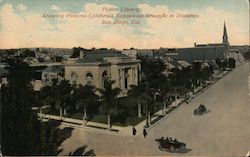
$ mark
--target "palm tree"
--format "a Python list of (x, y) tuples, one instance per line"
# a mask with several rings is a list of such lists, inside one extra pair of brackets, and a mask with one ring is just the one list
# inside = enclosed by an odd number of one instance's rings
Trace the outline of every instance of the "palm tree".
[(70, 85), (69, 81), (65, 80), (62, 80), (59, 85), (56, 86), (56, 92), (57, 90), (56, 94), (55, 99), (56, 108), (59, 108), (60, 110), (60, 118), (62, 118), (62, 109), (64, 109), (64, 114), (66, 114), (67, 110), (68, 107), (69, 109), (71, 95), (72, 89), (71, 85)]
[(141, 96), (143, 99), (141, 101), (142, 105), (143, 104), (146, 115), (146, 126), (150, 126), (151, 124), (151, 119), (152, 107), (153, 101), (152, 94), (149, 89), (146, 89), (145, 92), (142, 93)]
[(130, 96), (137, 101), (137, 106), (138, 114), (137, 114), (140, 119), (142, 116), (142, 102), (144, 98), (143, 91), (144, 93), (144, 88), (142, 83), (138, 83), (140, 84), (138, 86), (134, 85), (129, 86), (131, 87), (131, 88), (128, 93), (128, 96)]
[(95, 93), (95, 88), (93, 86), (85, 85), (86, 86), (79, 85), (78, 89), (77, 87), (74, 94), (75, 96), (76, 101), (76, 105), (77, 109), (79, 109), (83, 110), (83, 116), (84, 126), (86, 123), (87, 113), (87, 109), (90, 104), (97, 103), (98, 99), (98, 97)]
[(161, 85), (160, 90), (160, 94), (163, 100), (163, 107), (162, 112), (164, 116), (166, 113), (166, 108), (169, 94), (170, 88), (170, 86), (168, 82), (167, 78), (165, 78), (160, 82), (162, 82)]
[(117, 97), (121, 91), (121, 89), (117, 88), (112, 88), (112, 85), (116, 82), (112, 80), (106, 80), (104, 84), (104, 89), (99, 89), (100, 94), (101, 92), (102, 106), (102, 110), (106, 115), (107, 113), (107, 120), (108, 128), (110, 131), (111, 127), (111, 120), (110, 116), (117, 113), (117, 110), (115, 108), (117, 101)]
[(42, 116), (42, 111), (43, 113), (42, 108), (44, 106), (51, 106), (53, 100), (52, 97), (51, 88), (50, 86), (46, 86), (42, 88), (41, 89), (39, 93), (38, 98), (39, 102), (38, 102), (41, 118)]

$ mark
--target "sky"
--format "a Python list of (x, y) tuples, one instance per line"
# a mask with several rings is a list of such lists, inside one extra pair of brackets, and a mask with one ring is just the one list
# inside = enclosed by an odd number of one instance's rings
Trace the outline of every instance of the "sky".
[[(248, 0), (153, 0), (64, 0), (0, 0), (0, 49), (13, 48), (38, 47), (46, 47), (69, 48), (80, 46), (86, 48), (112, 48), (121, 49), (134, 47), (135, 48), (158, 48), (162, 47), (167, 48), (192, 47), (196, 43), (204, 44), (207, 43), (221, 43), (222, 39), (224, 20), (226, 24), (229, 41), (230, 45), (249, 45), (249, 7)], [(155, 15), (160, 15), (164, 14), (168, 17), (162, 18), (125, 18), (107, 17), (98, 18), (88, 17), (96, 14), (101, 15), (111, 15), (116, 16), (116, 14), (131, 15), (144, 15), (148, 14)], [(183, 15), (188, 14), (199, 15), (195, 18), (185, 17), (177, 18), (177, 14)], [(122, 11), (121, 8), (136, 8), (138, 11)], [(113, 24), (115, 20), (123, 21), (128, 24)], [(83, 15), (87, 17), (67, 17), (67, 15), (72, 15), (76, 16)], [(117, 9), (117, 11), (108, 11), (103, 8), (110, 9), (108, 8)], [(170, 14), (175, 16), (171, 18), (169, 16)]]

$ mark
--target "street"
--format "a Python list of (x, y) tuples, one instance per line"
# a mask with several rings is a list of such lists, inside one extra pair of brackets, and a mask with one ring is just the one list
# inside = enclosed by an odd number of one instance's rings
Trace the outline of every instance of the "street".
[[(80, 128), (75, 128), (71, 137), (62, 144), (63, 151), (58, 155), (65, 155), (83, 145), (88, 145), (88, 149), (93, 149), (96, 155), (107, 155), (111, 156), (118, 155), (149, 155), (153, 156), (158, 155), (193, 155), (197, 156), (201, 155), (218, 156), (244, 156), (250, 149), (250, 127), (249, 123), (250, 119), (250, 100), (249, 102), (250, 92), (249, 63), (245, 63), (223, 78), (188, 104), (183, 104), (175, 110), (166, 118), (150, 129), (146, 138), (142, 136), (124, 136), (112, 135), (86, 131)], [(186, 143), (188, 148), (186, 152), (182, 153), (172, 153), (165, 151), (158, 150), (158, 145), (155, 141), (156, 138), (163, 137), (161, 136), (175, 138)], [(198, 104), (204, 104), (210, 112), (207, 113), (201, 116), (194, 116), (192, 111), (200, 105)]]

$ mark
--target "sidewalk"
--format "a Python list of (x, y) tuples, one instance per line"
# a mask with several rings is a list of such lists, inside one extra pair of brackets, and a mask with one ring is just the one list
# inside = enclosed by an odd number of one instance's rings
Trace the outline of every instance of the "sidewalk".
[[(65, 117), (61, 116), (63, 117), (53, 115), (37, 113), (38, 117), (44, 119), (48, 119), (62, 121), (63, 124), (66, 125), (73, 127), (83, 128), (84, 130), (98, 132), (98, 133), (113, 134), (125, 136), (132, 136), (132, 126), (121, 127), (121, 126), (112, 125), (111, 131), (108, 130), (108, 125), (106, 124), (88, 121), (87, 121), (85, 127), (83, 120), (76, 119)], [(143, 130), (146, 124), (146, 120), (144, 120), (136, 125), (135, 126), (137, 132), (136, 136), (142, 136), (143, 134)], [(154, 114), (151, 119), (152, 122), (160, 116), (163, 116), (162, 111), (163, 110), (160, 110)], [(166, 109), (166, 113), (167, 112), (173, 107), (176, 108), (175, 102), (171, 102), (173, 103)], [(179, 105), (182, 101), (178, 99), (177, 100), (177, 104)], [(150, 126), (150, 127), (146, 129), (149, 130), (153, 125), (157, 123), (156, 121), (155, 123)]]

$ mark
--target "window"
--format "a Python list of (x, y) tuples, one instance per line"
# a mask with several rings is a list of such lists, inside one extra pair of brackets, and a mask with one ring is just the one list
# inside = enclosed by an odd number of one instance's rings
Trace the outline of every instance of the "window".
[(92, 85), (93, 81), (93, 75), (89, 72), (88, 72), (85, 77), (86, 77), (86, 85)]
[(73, 72), (71, 74), (71, 80), (70, 80), (72, 84), (77, 84), (78, 77), (77, 73)]

